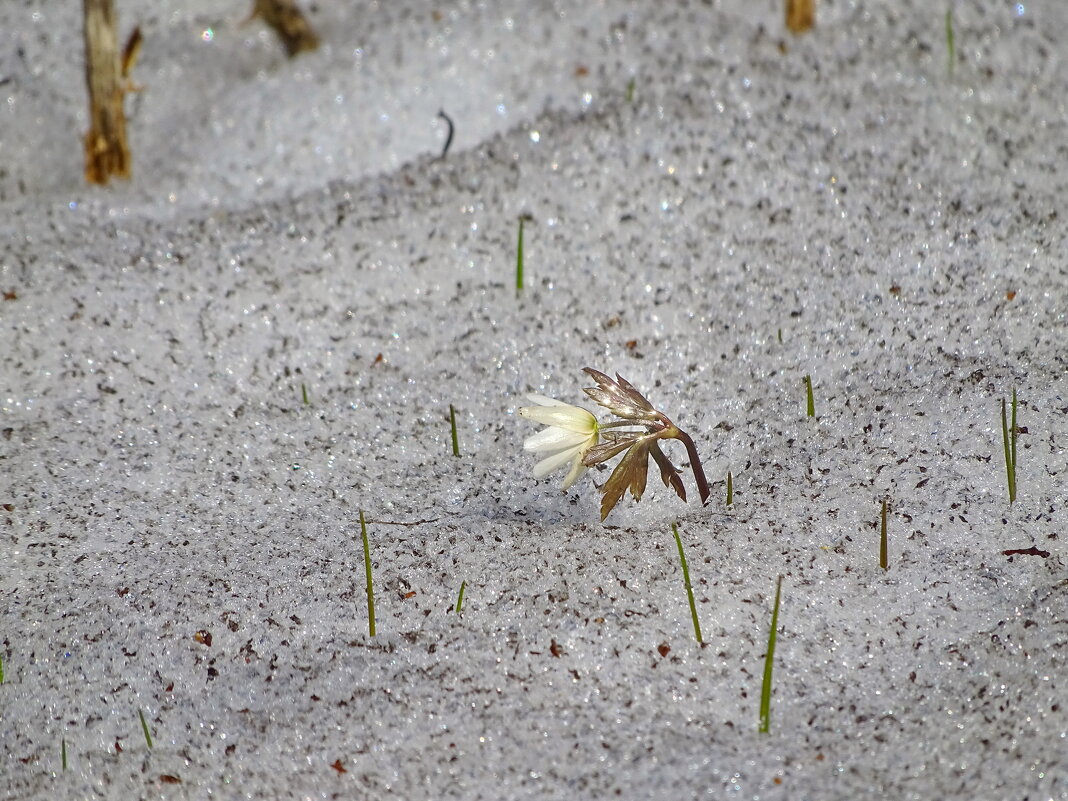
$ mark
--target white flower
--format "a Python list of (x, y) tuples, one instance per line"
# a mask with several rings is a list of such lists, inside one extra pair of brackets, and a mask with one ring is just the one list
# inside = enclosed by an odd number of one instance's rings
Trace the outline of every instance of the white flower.
[(542, 395), (532, 394), (527, 397), (538, 406), (522, 407), (518, 411), (521, 416), (549, 427), (527, 438), (524, 442), (524, 450), (550, 454), (535, 466), (533, 473), (536, 478), (541, 478), (569, 464), (570, 469), (563, 483), (563, 490), (567, 490), (583, 475), (586, 469), (582, 462), (587, 451), (598, 442), (598, 422), (594, 415), (587, 410)]

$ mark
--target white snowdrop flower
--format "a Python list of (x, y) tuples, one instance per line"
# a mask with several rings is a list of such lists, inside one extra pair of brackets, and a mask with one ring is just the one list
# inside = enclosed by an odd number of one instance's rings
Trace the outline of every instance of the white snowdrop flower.
[(688, 496), (679, 469), (674, 466), (661, 448), (661, 440), (679, 440), (685, 447), (703, 505), (711, 495), (694, 439), (652, 405), (632, 384), (617, 373), (615, 379), (588, 366), (584, 370), (598, 386), (585, 388), (585, 393), (599, 405), (611, 411), (616, 419), (600, 424), (590, 411), (541, 395), (527, 396), (538, 406), (519, 408), (520, 415), (548, 427), (525, 440), (524, 449), (549, 454), (533, 468), (535, 477), (541, 478), (565, 466), (571, 466), (562, 486), (566, 492), (586, 470), (623, 454), (607, 481), (601, 487), (601, 518), (603, 522), (628, 491), (637, 503), (646, 491), (649, 459), (659, 467), (662, 481), (685, 502)]
[(565, 466), (571, 465), (562, 486), (565, 491), (575, 484), (587, 469), (583, 464), (583, 459), (588, 450), (598, 443), (599, 429), (596, 417), (587, 410), (539, 394), (532, 394), (527, 396), (536, 406), (518, 408), (521, 416), (548, 427), (525, 439), (524, 450), (550, 454), (535, 465), (533, 472), (535, 478), (541, 478)]

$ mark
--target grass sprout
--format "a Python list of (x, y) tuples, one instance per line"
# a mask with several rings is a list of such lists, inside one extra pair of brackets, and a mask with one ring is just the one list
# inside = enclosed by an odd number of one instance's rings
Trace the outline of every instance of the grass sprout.
[(462, 613), (462, 608), (466, 586), (466, 581), (462, 581), (457, 598), (455, 609), (456, 614), (458, 615)]
[(806, 387), (807, 403), (807, 416), (812, 418), (816, 417), (815, 410), (811, 376), (807, 374), (804, 378), (804, 382)]
[(882, 500), (881, 513), (880, 538), (880, 554), (879, 558), (880, 566), (884, 570), (888, 569), (888, 542), (887, 519), (887, 502), (885, 498)]
[(520, 215), (517, 244), (516, 279), (516, 288), (517, 296), (523, 291), (524, 281), (523, 275), (524, 271), (524, 217)]
[(143, 732), (147, 746), (150, 751), (153, 747), (153, 742), (147, 722), (141, 709), (138, 709), (138, 713)]
[(65, 771), (68, 769), (68, 762), (67, 747), (66, 743), (65, 738), (61, 738), (61, 748), (62, 770)]
[(459, 450), (458, 439), (454, 406), (451, 403), (449, 407), (450, 416), (451, 438), (453, 456), (458, 457), (461, 455)]
[(688, 568), (688, 564), (685, 556), (682, 542), (676, 524), (672, 522), (672, 529), (675, 541), (677, 546), (684, 579), (684, 585), (687, 593), (690, 610), (696, 639), (698, 643), (703, 643), (702, 635), (691, 582)]
[(1007, 418), (1006, 403), (1002, 398), (1001, 409), (1001, 418), (1005, 461), (1010, 504), (1014, 503), (1017, 489), (1016, 476), (1017, 430), (1017, 398), (1016, 389), (1013, 388), (1011, 407), (1011, 429)]
[(953, 77), (955, 62), (955, 44), (952, 8), (946, 10), (945, 19), (945, 29), (947, 52), (947, 70), (950, 77)]
[(3, 684), (4, 680), (3, 661), (2, 653), (0, 655), (0, 684)]
[(726, 482), (726, 505), (729, 506), (733, 505), (734, 500), (732, 472), (728, 470)]
[(372, 572), (368, 535), (363, 510), (359, 513), (366, 579), (366, 590), (368, 610), (368, 622), (369, 636), (374, 637), (376, 632), (374, 598)]
[(301, 386), (302, 398), (304, 406), (310, 405), (310, 402), (306, 385), (302, 381)]
[(1015, 495), (1016, 484), (1017, 448), (1017, 436), (1018, 432), (1017, 417), (1017, 398), (1015, 386), (1013, 389), (1012, 402), (1011, 424), (1012, 428), (1011, 435), (1011, 451), (1012, 473), (1013, 478), (1012, 483), (1013, 490)]
[(762, 684), (760, 703), (760, 716), (759, 733), (768, 733), (770, 726), (770, 712), (774, 653), (777, 635), (778, 617), (780, 606), (782, 578), (781, 574), (778, 579), (768, 640)]
[(635, 93), (636, 83), (635, 77), (631, 77), (626, 86), (625, 101), (629, 104), (633, 102)]

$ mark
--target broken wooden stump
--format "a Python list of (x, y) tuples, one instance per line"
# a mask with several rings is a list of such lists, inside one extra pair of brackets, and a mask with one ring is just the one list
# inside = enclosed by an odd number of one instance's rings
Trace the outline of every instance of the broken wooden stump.
[(786, 0), (785, 8), (786, 14), (786, 27), (795, 34), (807, 31), (815, 24), (815, 0)]
[(289, 58), (301, 52), (316, 49), (319, 44), (319, 38), (305, 18), (294, 0), (254, 0), (254, 5), (250, 18), (259, 17), (277, 33), (286, 48)]
[(123, 75), (123, 61), (118, 48), (113, 0), (84, 0), (85, 71), (90, 103), (89, 116), (90, 126), (84, 140), (86, 179), (91, 183), (106, 184), (112, 176), (129, 178), (131, 159), (127, 141), (124, 101), (127, 85)]

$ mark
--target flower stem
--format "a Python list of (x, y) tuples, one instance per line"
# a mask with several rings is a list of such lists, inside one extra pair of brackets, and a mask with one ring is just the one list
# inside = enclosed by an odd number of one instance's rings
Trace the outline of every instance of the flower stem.
[(636, 427), (648, 433), (653, 433), (655, 429), (652, 428), (648, 425), (642, 425), (631, 420), (616, 420), (606, 423), (598, 423), (598, 429), (608, 429), (624, 427)]
[(676, 438), (682, 441), (686, 447), (691, 466), (698, 488), (701, 499), (703, 504), (707, 503), (710, 494), (710, 490), (704, 472), (703, 467), (694, 442), (690, 436), (685, 432), (675, 427), (677, 433)]

